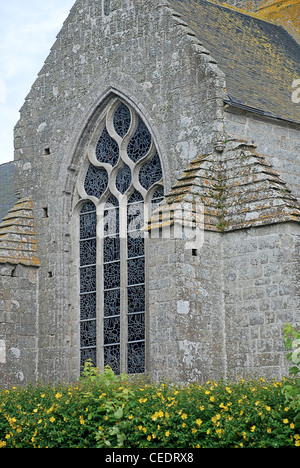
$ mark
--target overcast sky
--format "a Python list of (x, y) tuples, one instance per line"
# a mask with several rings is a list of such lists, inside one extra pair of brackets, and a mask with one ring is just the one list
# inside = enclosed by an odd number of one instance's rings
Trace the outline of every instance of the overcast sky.
[(64, 21), (76, 0), (0, 0), (0, 164), (13, 160), (13, 128), (19, 118), (19, 111), (47, 56)]

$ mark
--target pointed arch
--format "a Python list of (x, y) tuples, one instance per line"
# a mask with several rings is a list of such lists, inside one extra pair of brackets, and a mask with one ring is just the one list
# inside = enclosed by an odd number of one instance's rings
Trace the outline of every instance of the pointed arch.
[[(78, 204), (81, 208), (79, 212), (80, 240), (79, 280), (80, 284), (80, 355), (81, 367), (88, 357), (101, 368), (108, 364), (116, 372), (141, 373), (145, 371), (146, 339), (146, 306), (145, 235), (141, 230), (147, 220), (153, 203), (163, 196), (164, 188), (164, 180), (161, 160), (151, 133), (141, 116), (124, 99), (114, 96), (106, 105), (90, 136), (87, 153), (77, 182)], [(86, 237), (88, 229), (91, 235)]]

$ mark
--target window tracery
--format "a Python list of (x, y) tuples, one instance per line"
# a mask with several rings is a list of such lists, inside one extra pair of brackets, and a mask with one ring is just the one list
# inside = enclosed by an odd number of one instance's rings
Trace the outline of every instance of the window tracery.
[(115, 99), (107, 109), (101, 131), (93, 155), (89, 155), (88, 167), (83, 184), (86, 199), (82, 199), (80, 218), (80, 332), (81, 366), (90, 357), (96, 365), (104, 366), (109, 364), (115, 372), (141, 373), (145, 371), (145, 311), (146, 307), (145, 292), (145, 239), (141, 229), (145, 223), (145, 219), (164, 197), (162, 166), (151, 135), (145, 124), (132, 108), (120, 100)]

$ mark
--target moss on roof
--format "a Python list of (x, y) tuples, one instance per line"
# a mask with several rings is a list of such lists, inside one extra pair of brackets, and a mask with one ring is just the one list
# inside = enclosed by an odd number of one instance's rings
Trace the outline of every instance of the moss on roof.
[(269, 0), (257, 9), (258, 16), (271, 20), (277, 21), (284, 25), (286, 24), (291, 26), (299, 35), (300, 33), (300, 0), (280, 0), (282, 1), (274, 0)]
[(296, 41), (282, 26), (260, 19), (255, 14), (247, 14), (232, 8), (210, 2), (206, 0), (169, 0), (170, 5), (179, 13), (193, 31), (204, 46), (217, 61), (219, 66), (226, 75), (228, 102), (243, 108), (255, 109), (258, 113), (295, 122), (300, 122), (300, 105), (292, 102), (293, 81), (300, 78), (300, 46)]

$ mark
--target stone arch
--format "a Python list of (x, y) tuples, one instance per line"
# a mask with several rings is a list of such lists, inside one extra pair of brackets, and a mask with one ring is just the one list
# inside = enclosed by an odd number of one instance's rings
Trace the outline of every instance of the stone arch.
[[(76, 189), (73, 198), (73, 235), (74, 255), (78, 257), (75, 264), (79, 273), (79, 305), (77, 301), (80, 319), (79, 346), (82, 366), (86, 359), (90, 358), (101, 367), (108, 364), (117, 372), (139, 373), (145, 371), (146, 313), (146, 256), (144, 236), (140, 230), (144, 224), (146, 215), (150, 211), (146, 204), (152, 201), (148, 193), (154, 193), (155, 187), (163, 187), (163, 171), (161, 167), (161, 161), (153, 136), (138, 112), (125, 100), (112, 93), (102, 106), (97, 109), (97, 116), (84, 137), (85, 156), (78, 171)], [(105, 224), (108, 212), (107, 204), (112, 197), (117, 201), (118, 231), (107, 234)], [(84, 233), (85, 220), (93, 217), (97, 234), (89, 240)], [(110, 259), (111, 251), (107, 256), (106, 242), (109, 246), (112, 240), (117, 247), (116, 258)], [(86, 265), (86, 252), (95, 249), (92, 265)], [(128, 115), (128, 125), (123, 125), (123, 118), (124, 110)], [(137, 227), (132, 227), (131, 217), (138, 218)], [(89, 207), (92, 202), (95, 209), (85, 209), (85, 204)], [(137, 310), (141, 305), (136, 306), (137, 301), (141, 302), (143, 310)], [(99, 291), (93, 289), (95, 284), (100, 285)], [(137, 236), (131, 238), (132, 228)], [(118, 269), (111, 275), (110, 268)], [(109, 315), (113, 309), (115, 314)], [(154, 203), (161, 201), (156, 198)], [(116, 296), (111, 297), (112, 291)], [(111, 343), (112, 338), (117, 341)]]

